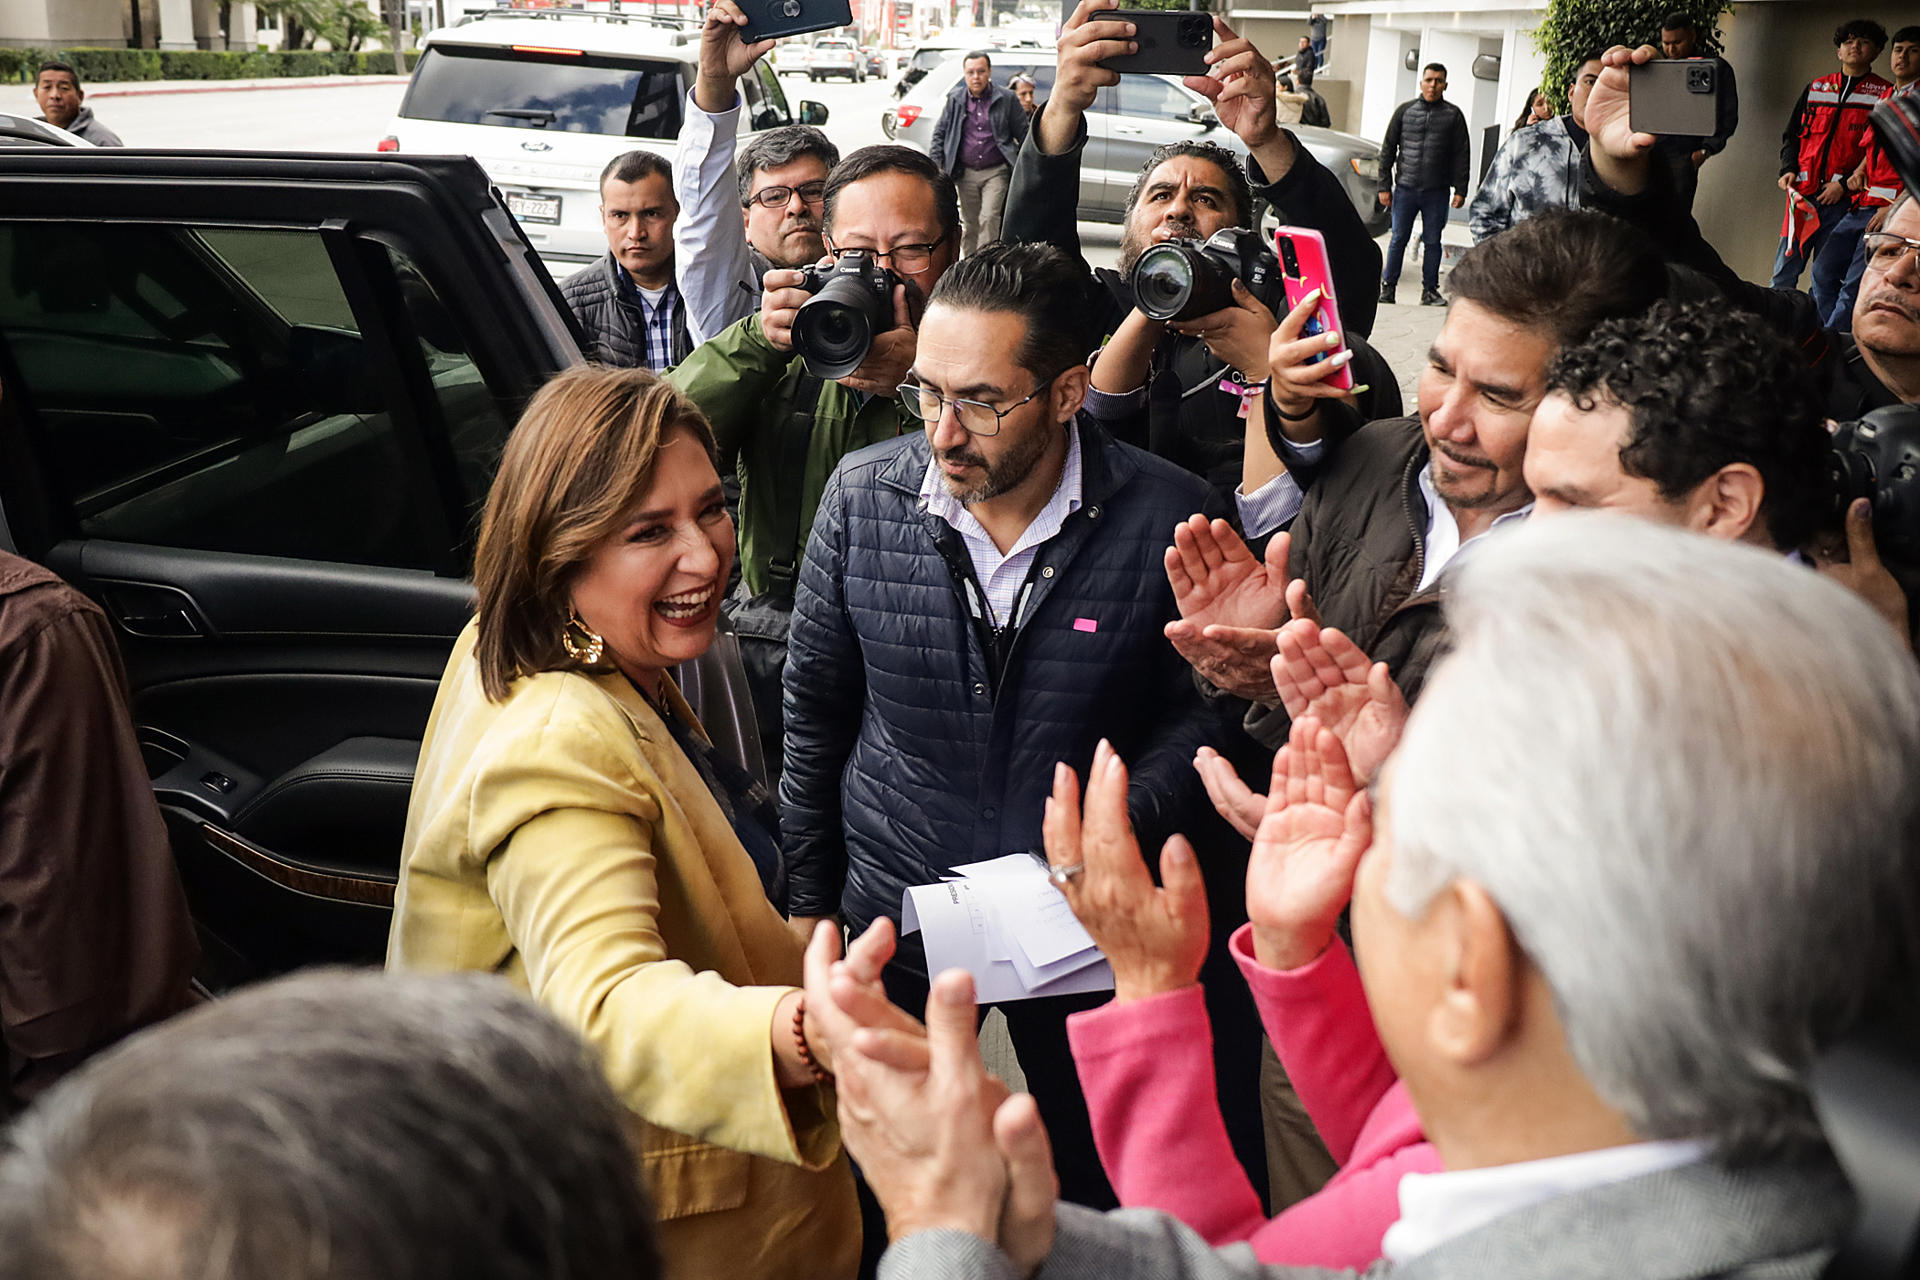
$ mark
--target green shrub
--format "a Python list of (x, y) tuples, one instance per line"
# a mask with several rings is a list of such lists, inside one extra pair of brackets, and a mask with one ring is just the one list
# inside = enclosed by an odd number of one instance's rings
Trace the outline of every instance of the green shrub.
[(0, 48), (0, 83), (31, 83), (35, 79), (39, 65), (53, 56), (48, 50), (29, 47), (16, 48)]
[(156, 50), (121, 48), (99, 48), (80, 47), (61, 50), (57, 57), (75, 67), (83, 85), (100, 82), (120, 82), (158, 80), (162, 75), (160, 53)]
[(168, 80), (232, 80), (249, 78), (260, 73), (253, 68), (254, 55), (246, 52), (189, 50), (162, 50), (160, 54), (161, 78)]
[(1566, 90), (1581, 62), (1594, 52), (1615, 45), (1658, 44), (1662, 20), (1675, 9), (1690, 14), (1700, 33), (1700, 53), (1721, 53), (1720, 33), (1715, 24), (1720, 16), (1733, 7), (1731, 0), (1549, 0), (1545, 17), (1534, 34), (1536, 47), (1547, 56), (1542, 86), (1563, 114), (1568, 108)]

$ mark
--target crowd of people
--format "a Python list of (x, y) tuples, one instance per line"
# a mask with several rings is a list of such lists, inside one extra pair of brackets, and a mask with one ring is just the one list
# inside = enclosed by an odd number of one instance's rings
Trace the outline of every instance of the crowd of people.
[[(791, 125), (738, 144), (741, 77), (766, 53), (735, 0), (711, 0), (677, 156), (621, 155), (601, 177), (609, 255), (564, 285), (591, 357), (534, 394), (511, 437), (480, 516), (474, 610), (442, 676), (413, 781), (385, 974), (310, 973), (194, 1008), (192, 937), (149, 796), (113, 796), (80, 814), (91, 893), (137, 874), (119, 956), (78, 956), (42, 921), (39, 957), (0, 956), (12, 1123), (0, 1148), (0, 1277), (1048, 1277), (1405, 1275), (1815, 1278), (1852, 1228), (1854, 1197), (1810, 1103), (1818, 1056), (1911, 1005), (1920, 976), (1920, 685), (1904, 571), (1878, 551), (1887, 511), (1837, 488), (1832, 424), (1920, 402), (1920, 210), (1856, 114), (1885, 33), (1857, 21), (1835, 33), (1842, 71), (1808, 87), (1781, 182), (1836, 216), (1794, 252), (1856, 263), (1853, 300), (1740, 281), (1688, 216), (1695, 174), (1726, 138), (1657, 139), (1631, 128), (1627, 82), (1656, 48), (1599, 50), (1576, 69), (1565, 117), (1532, 103), (1473, 202), (1474, 239), (1439, 295), (1437, 225), (1468, 193), (1464, 122), (1435, 63), (1389, 127), (1380, 197), (1394, 217), (1385, 259), (1337, 179), (1279, 122), (1276, 68), (1220, 18), (1201, 91), (1248, 156), (1205, 141), (1161, 147), (1132, 186), (1117, 269), (1088, 265), (1073, 220), (1089, 112), (1135, 32), (1113, 0), (1083, 0), (1062, 29), (1055, 83), (1036, 107), (969, 56), (928, 154), (888, 144), (842, 154), (820, 129)], [(999, 1003), (1026, 1087), (1014, 1094), (982, 1062), (972, 978), (932, 971), (902, 898), (968, 864), (1031, 853), (1112, 968), (1112, 989)], [(0, 722), (25, 743), (52, 704), (136, 755), (105, 616), (39, 567), (0, 560)], [(1325, 330), (1315, 295), (1272, 308), (1242, 280), (1213, 312), (1163, 321), (1136, 303), (1134, 267), (1153, 246), (1248, 226), (1258, 203), (1323, 238), (1343, 326)], [(889, 317), (852, 369), (830, 377), (795, 339), (822, 266), (885, 266)], [(715, 749), (674, 677), (727, 632), (737, 639), (767, 755), (759, 772)], [(1409, 408), (1369, 335), (1419, 214), (1428, 243), (1422, 301), (1446, 306)], [(1, 882), (41, 873), (18, 850), (59, 748), (0, 761)], [(46, 960), (142, 976), (136, 995), (76, 1012)], [(1658, 34), (1668, 57), (1695, 57), (1698, 32), (1679, 14)], [(1894, 34), (1896, 74), (1920, 72), (1920, 28)]]

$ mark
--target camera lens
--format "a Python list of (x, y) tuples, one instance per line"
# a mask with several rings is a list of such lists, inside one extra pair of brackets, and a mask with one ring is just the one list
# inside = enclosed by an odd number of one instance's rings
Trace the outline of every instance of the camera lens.
[(859, 366), (871, 345), (873, 334), (870, 320), (863, 310), (832, 298), (817, 297), (802, 306), (796, 313), (792, 333), (794, 344), (816, 376), (831, 378), (844, 376)]
[(1192, 251), (1181, 245), (1165, 244), (1151, 247), (1141, 255), (1134, 269), (1132, 283), (1136, 305), (1149, 318), (1163, 321), (1177, 317), (1192, 297), (1194, 282), (1194, 266), (1190, 259)]

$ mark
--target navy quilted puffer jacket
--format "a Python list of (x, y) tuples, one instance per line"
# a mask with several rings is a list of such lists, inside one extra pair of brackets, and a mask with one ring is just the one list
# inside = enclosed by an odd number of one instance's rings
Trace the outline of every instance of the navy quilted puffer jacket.
[(1083, 505), (1038, 552), (1029, 580), (1033, 593), (998, 684), (949, 562), (966, 564), (964, 544), (945, 522), (922, 509), (919, 492), (930, 453), (924, 432), (864, 449), (843, 459), (824, 492), (799, 580), (784, 687), (786, 762), (781, 784), (782, 828), (796, 916), (840, 913), (858, 930), (882, 914), (898, 921), (904, 888), (935, 882), (949, 867), (1042, 846), (1041, 815), (1057, 760), (1084, 775), (1099, 739), (1109, 738), (1131, 769), (1130, 815), (1150, 858), (1204, 798), (1191, 762), (1198, 745), (1225, 737), (1220, 719), (1197, 695), (1189, 669), (1162, 634), (1176, 611), (1162, 561), (1175, 524), (1202, 507), (1205, 482), (1175, 465), (1112, 439), (1082, 416)]

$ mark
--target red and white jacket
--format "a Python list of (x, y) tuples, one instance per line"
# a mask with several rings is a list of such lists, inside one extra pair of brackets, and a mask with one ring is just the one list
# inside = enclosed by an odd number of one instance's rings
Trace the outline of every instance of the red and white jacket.
[(1870, 72), (1860, 77), (1849, 77), (1838, 70), (1814, 79), (1802, 93), (1783, 136), (1780, 173), (1794, 175), (1793, 189), (1810, 197), (1829, 181), (1844, 181), (1863, 159), (1869, 134), (1867, 116), (1893, 89), (1892, 83)]
[[(1870, 128), (1863, 127), (1863, 138), (1866, 148), (1866, 185), (1855, 201), (1856, 206), (1862, 208), (1876, 208), (1891, 204), (1902, 188), (1903, 184), (1888, 155), (1873, 136)], [(1920, 79), (1894, 88), (1886, 97), (1899, 97), (1911, 92), (1920, 84)]]

